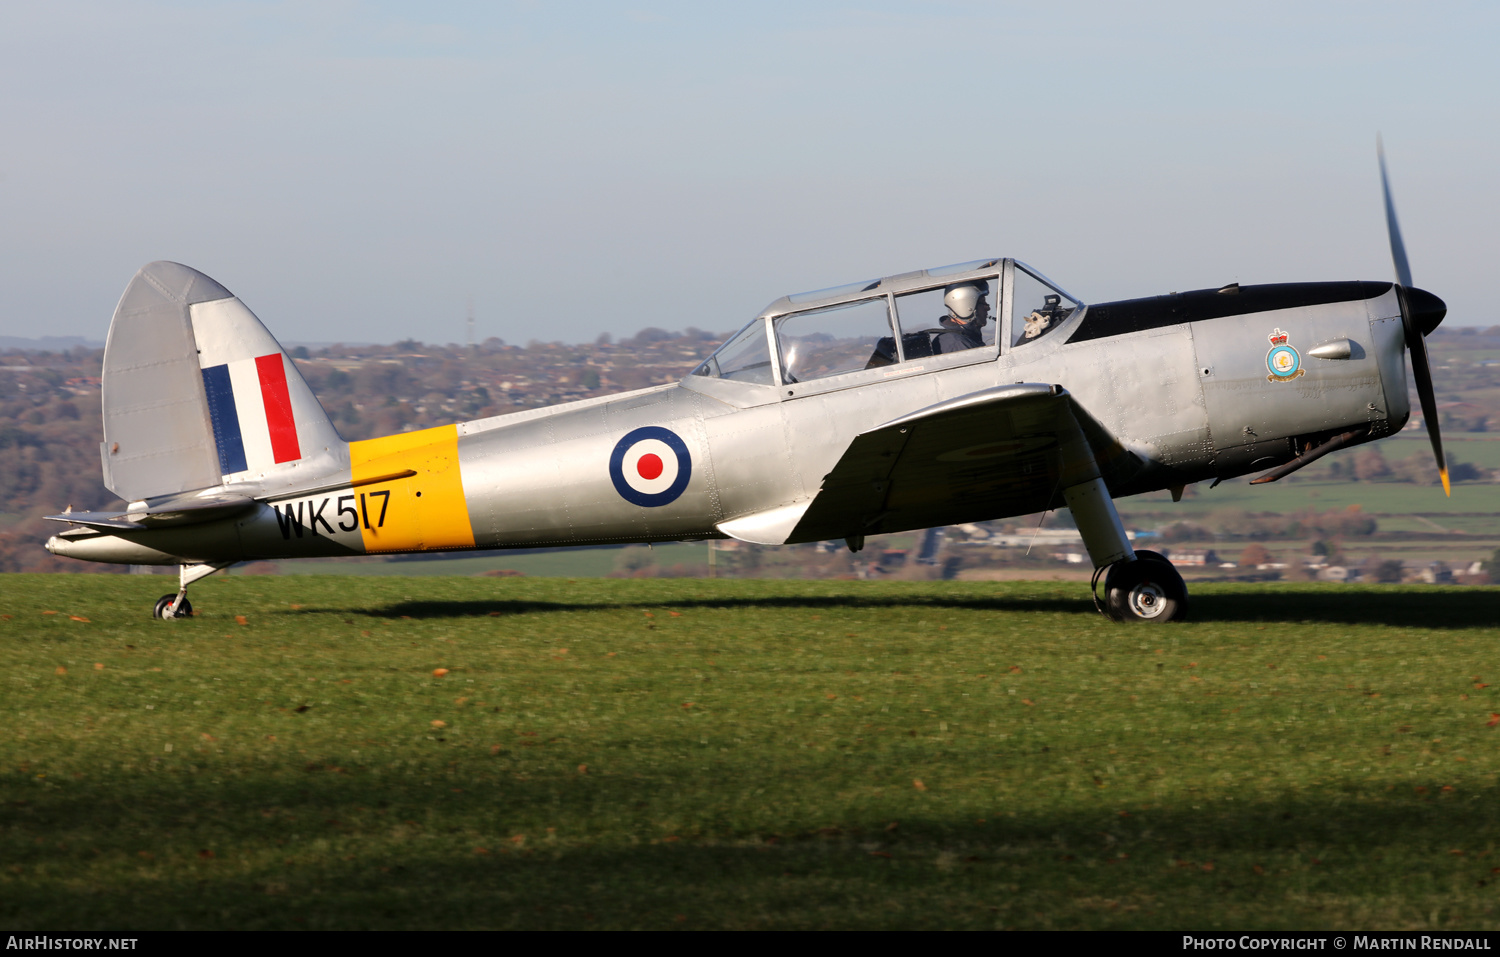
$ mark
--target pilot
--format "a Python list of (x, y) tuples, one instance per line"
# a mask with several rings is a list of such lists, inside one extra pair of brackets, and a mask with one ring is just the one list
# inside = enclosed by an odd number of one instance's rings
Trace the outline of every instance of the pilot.
[(989, 286), (987, 281), (975, 281), (951, 285), (945, 290), (944, 303), (949, 313), (940, 320), (941, 332), (932, 339), (933, 354), (947, 354), (983, 346), (982, 330), (988, 320), (989, 312), (988, 296)]

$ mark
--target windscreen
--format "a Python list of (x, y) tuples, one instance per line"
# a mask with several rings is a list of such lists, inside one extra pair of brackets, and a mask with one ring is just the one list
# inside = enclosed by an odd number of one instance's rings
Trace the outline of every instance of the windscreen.
[(774, 385), (770, 353), (763, 319), (753, 321), (732, 337), (694, 371), (693, 375), (721, 378), (766, 385)]

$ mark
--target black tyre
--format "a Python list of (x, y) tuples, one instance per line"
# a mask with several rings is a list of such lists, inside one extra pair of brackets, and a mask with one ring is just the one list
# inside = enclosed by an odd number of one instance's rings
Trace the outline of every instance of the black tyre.
[(178, 596), (174, 593), (162, 596), (156, 603), (153, 612), (153, 617), (158, 619), (183, 618), (192, 616), (192, 607), (190, 603), (185, 597), (174, 614), (169, 608)]
[(1187, 590), (1182, 578), (1168, 560), (1152, 551), (1137, 551), (1137, 561), (1121, 562), (1111, 566), (1105, 580), (1106, 608), (1110, 617), (1118, 621), (1159, 623), (1181, 619), (1186, 613), (1188, 601)]

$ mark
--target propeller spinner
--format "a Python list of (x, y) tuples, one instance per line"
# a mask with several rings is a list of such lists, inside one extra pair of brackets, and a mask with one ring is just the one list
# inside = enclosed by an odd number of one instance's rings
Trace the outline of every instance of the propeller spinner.
[(1438, 467), (1445, 494), (1451, 496), (1450, 480), (1442, 447), (1430, 367), (1424, 339), (1446, 316), (1446, 305), (1438, 296), (1412, 286), (1411, 273), (1390, 190), (1382, 142), (1377, 137), (1377, 147), (1388, 232), (1397, 280), (1397, 292), (1407, 349), (1411, 358), (1414, 379), (1425, 423)]

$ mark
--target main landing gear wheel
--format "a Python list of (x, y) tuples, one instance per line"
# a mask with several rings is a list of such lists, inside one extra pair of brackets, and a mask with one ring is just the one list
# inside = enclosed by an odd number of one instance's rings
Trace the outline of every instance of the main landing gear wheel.
[(1110, 567), (1104, 581), (1106, 614), (1116, 621), (1157, 623), (1181, 619), (1186, 613), (1188, 602), (1187, 589), (1181, 576), (1164, 556), (1148, 550), (1136, 550), (1136, 561), (1116, 563)]
[(153, 617), (159, 619), (171, 619), (188, 617), (192, 615), (192, 606), (185, 596), (175, 611), (170, 607), (177, 598), (176, 592), (162, 596), (156, 603), (153, 612)]

